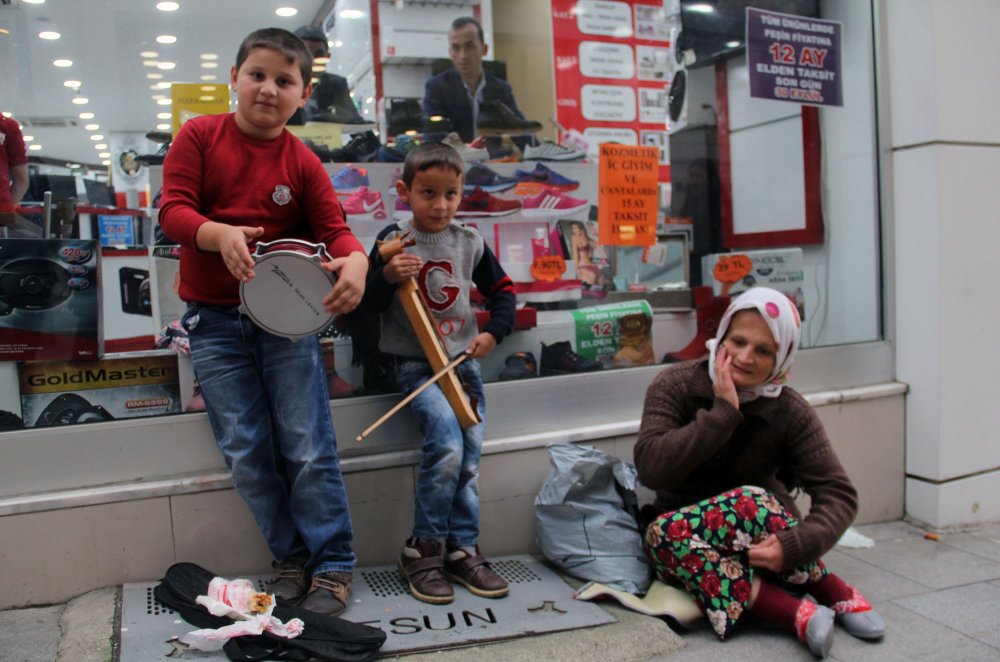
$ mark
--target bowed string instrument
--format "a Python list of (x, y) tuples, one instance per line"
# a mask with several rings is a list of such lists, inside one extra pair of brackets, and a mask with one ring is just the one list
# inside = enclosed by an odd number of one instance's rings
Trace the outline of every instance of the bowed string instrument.
[[(468, 392), (454, 368), (469, 356), (464, 353), (452, 360), (447, 353), (446, 348), (420, 291), (415, 278), (410, 277), (400, 283), (397, 292), (402, 305), (434, 374), (429, 380), (416, 389), (358, 436), (355, 440), (360, 442), (384, 422), (434, 383), (438, 383), (449, 404), (455, 413), (458, 423), (463, 430), (482, 422), (475, 399)], [(394, 256), (415, 243), (406, 232), (399, 236), (379, 243), (379, 254), (386, 263)]]

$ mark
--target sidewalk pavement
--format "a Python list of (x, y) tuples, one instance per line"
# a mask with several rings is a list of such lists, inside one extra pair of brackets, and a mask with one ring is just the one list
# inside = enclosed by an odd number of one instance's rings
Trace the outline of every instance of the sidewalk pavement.
[[(901, 521), (857, 527), (858, 531), (876, 542), (874, 548), (835, 548), (824, 558), (830, 568), (860, 588), (887, 622), (887, 636), (882, 642), (872, 643), (854, 639), (842, 631), (837, 632), (829, 660), (842, 661), (869, 660), (909, 662), (917, 657), (992, 662), (1000, 658), (1000, 557), (1000, 522), (940, 534), (940, 540), (926, 539), (924, 531)], [(789, 635), (754, 621), (723, 644), (706, 625), (689, 632), (675, 633), (664, 621), (619, 608), (616, 603), (601, 603), (621, 621), (617, 624), (524, 638), (492, 644), (405, 656), (407, 662), (472, 660), (578, 662), (613, 660), (682, 662), (811, 660), (809, 652)], [(90, 592), (63, 605), (0, 611), (0, 662), (113, 662), (116, 651), (115, 613), (121, 588), (108, 588)]]

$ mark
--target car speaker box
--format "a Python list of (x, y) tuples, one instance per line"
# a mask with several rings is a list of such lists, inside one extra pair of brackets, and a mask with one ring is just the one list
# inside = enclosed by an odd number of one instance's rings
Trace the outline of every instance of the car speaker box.
[(100, 253), (96, 240), (64, 239), (0, 239), (0, 360), (65, 359), (94, 359), (103, 355), (102, 298), (100, 278)]

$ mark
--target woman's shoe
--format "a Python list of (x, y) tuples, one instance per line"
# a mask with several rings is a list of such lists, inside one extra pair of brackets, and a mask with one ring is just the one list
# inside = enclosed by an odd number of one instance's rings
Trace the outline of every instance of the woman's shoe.
[(810, 651), (819, 659), (823, 659), (829, 652), (832, 644), (834, 629), (835, 611), (817, 604), (815, 611), (806, 625), (805, 642)]
[(849, 634), (860, 639), (869, 640), (881, 639), (885, 633), (885, 625), (883, 620), (874, 609), (864, 611), (841, 613), (836, 613), (836, 620)]

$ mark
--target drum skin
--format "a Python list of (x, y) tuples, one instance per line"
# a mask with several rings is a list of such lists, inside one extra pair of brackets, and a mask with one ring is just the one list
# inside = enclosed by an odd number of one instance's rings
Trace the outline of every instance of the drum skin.
[(261, 328), (269, 333), (295, 340), (322, 332), (333, 322), (335, 316), (324, 310), (322, 300), (329, 292), (336, 280), (335, 275), (323, 269), (320, 264), (332, 260), (323, 245), (292, 239), (257, 243), (253, 257), (256, 263), (253, 280), (240, 283), (241, 310)]

